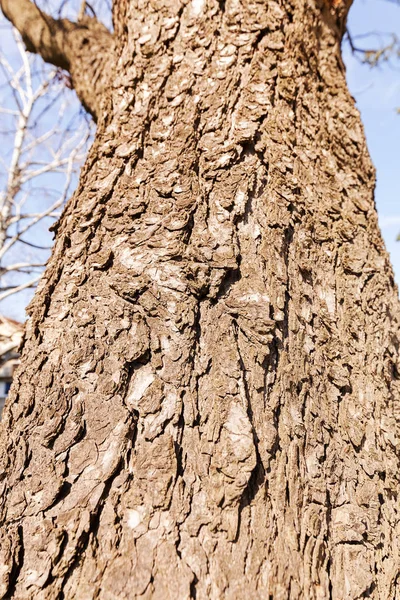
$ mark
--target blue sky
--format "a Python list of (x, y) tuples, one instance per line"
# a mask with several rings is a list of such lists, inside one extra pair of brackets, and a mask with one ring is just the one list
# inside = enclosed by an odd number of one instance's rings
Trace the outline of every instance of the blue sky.
[[(400, 59), (384, 66), (376, 68), (363, 65), (351, 54), (349, 47), (346, 43), (343, 49), (347, 70), (348, 84), (360, 110), (366, 134), (369, 150), (377, 172), (376, 203), (382, 232), (387, 248), (390, 253), (397, 283), (400, 285), (400, 242), (396, 242), (396, 237), (400, 230), (400, 188), (399, 184), (400, 164), (400, 115), (395, 110), (400, 107)], [(376, 47), (379, 42), (376, 36), (357, 39), (357, 35), (378, 32), (396, 33), (400, 38), (400, 6), (389, 0), (355, 0), (349, 16), (348, 27), (354, 41), (360, 46), (366, 48)]]
[[(360, 110), (367, 138), (369, 150), (377, 170), (376, 201), (380, 224), (387, 248), (390, 253), (396, 279), (400, 286), (400, 242), (396, 242), (396, 237), (400, 230), (400, 210), (398, 177), (400, 170), (400, 116), (395, 109), (400, 108), (400, 59), (373, 69), (363, 64), (352, 54), (348, 43), (344, 43), (343, 52), (347, 70), (348, 84)], [(396, 5), (396, 0), (355, 0), (349, 16), (348, 27), (355, 44), (360, 47), (369, 48), (378, 47), (381, 42), (388, 41), (393, 33), (400, 35), (400, 5)], [(29, 290), (0, 302), (0, 312), (10, 317), (24, 321), (24, 307), (29, 301), (32, 294)], [(5, 28), (9, 27), (2, 21), (0, 47), (7, 52), (11, 49)], [(102, 8), (107, 13), (107, 0), (94, 0), (98, 14), (102, 14)], [(77, 13), (79, 3), (74, 0), (64, 6)], [(3, 129), (6, 125), (4, 115), (0, 115)], [(3, 143), (0, 155), (7, 149), (7, 143)], [(74, 100), (71, 93), (69, 97), (73, 112)], [(52, 6), (59, 5), (59, 0), (51, 0)], [(42, 228), (41, 237), (47, 238), (46, 232)], [(390, 34), (385, 38), (384, 33)]]

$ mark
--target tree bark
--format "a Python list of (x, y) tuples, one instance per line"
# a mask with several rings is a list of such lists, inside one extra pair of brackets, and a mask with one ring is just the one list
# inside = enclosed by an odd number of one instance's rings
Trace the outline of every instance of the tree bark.
[(107, 54), (97, 136), (81, 176), (79, 187), (59, 222), (53, 255), (31, 306), (21, 362), (1, 429), (1, 534), (0, 567), (2, 597), (24, 599), (232, 599), (315, 600), (396, 599), (399, 589), (399, 312), (397, 290), (377, 222), (373, 196), (375, 178), (358, 113), (346, 85), (339, 47), (347, 6), (318, 0), (250, 0), (114, 1), (115, 47)]

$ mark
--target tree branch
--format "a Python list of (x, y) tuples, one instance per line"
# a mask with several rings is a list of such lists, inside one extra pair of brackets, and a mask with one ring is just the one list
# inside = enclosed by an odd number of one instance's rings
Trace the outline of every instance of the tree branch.
[(102, 93), (108, 71), (105, 66), (113, 49), (113, 36), (97, 19), (84, 15), (77, 24), (67, 19), (55, 19), (43, 12), (30, 0), (0, 0), (0, 6), (6, 18), (14, 25), (21, 35), (27, 49), (31, 52), (39, 54), (45, 61), (68, 71), (71, 75), (72, 83), (83, 105), (92, 115), (97, 120)]
[(32, 287), (40, 280), (41, 276), (41, 274), (26, 282), (17, 286), (15, 286), (0, 294), (0, 301), (1, 301), (7, 297), (18, 292)]

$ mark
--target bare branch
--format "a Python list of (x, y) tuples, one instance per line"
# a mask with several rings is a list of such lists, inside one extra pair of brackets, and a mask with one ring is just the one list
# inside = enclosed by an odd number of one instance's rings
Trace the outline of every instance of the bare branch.
[[(400, 57), (400, 40), (394, 33), (372, 32), (361, 34), (354, 37), (351, 34), (348, 28), (346, 30), (346, 38), (353, 54), (363, 63), (373, 67), (379, 66), (383, 63), (389, 63), (392, 58), (399, 59)], [(374, 38), (378, 40), (375, 46), (367, 48), (358, 46), (356, 45), (355, 40), (365, 39), (369, 40)]]
[(18, 271), (22, 269), (29, 268), (29, 269), (38, 268), (42, 268), (44, 265), (44, 263), (17, 263), (15, 264), (9, 265), (5, 267), (0, 267), (0, 273), (3, 273), (13, 271)]
[[(0, 301), (32, 287), (32, 278), (39, 276), (43, 270), (51, 244), (51, 236), (47, 233), (49, 225), (59, 218), (61, 209), (69, 195), (78, 167), (83, 161), (91, 133), (87, 119), (76, 108), (71, 114), (63, 82), (59, 78), (57, 70), (45, 68), (39, 72), (36, 68), (37, 59), (26, 51), (19, 35), (15, 30), (14, 40), (17, 52), (8, 59), (0, 51), (0, 60), (2, 83), (0, 89), (2, 93), (0, 110), (11, 116), (12, 129), (8, 132), (14, 137), (0, 155), (0, 175), (3, 188), (0, 193)], [(49, 111), (55, 103), (57, 110), (54, 118), (50, 119)], [(61, 183), (60, 174), (63, 180), (61, 189), (56, 186)]]
[(43, 12), (30, 0), (0, 0), (0, 6), (7, 19), (11, 21), (20, 33), (27, 49), (31, 52), (39, 54), (45, 61), (68, 71), (71, 75), (73, 85), (84, 107), (97, 119), (99, 102), (105, 85), (105, 63), (113, 49), (113, 36), (97, 19), (83, 15), (79, 22), (75, 23), (67, 19), (54, 19), (49, 15)]
[(0, 301), (4, 300), (7, 297), (11, 295), (21, 291), (25, 289), (33, 287), (40, 279), (41, 278), (41, 274), (27, 282), (11, 288), (1, 294), (0, 295)]

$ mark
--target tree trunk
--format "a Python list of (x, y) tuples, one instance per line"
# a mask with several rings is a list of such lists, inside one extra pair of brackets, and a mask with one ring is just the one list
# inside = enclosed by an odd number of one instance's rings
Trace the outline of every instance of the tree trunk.
[(358, 113), (347, 89), (339, 48), (346, 7), (323, 0), (191, 0), (114, 0), (115, 46), (110, 52), (96, 104), (98, 132), (76, 192), (59, 223), (53, 255), (32, 304), (21, 365), (7, 406), (1, 434), (1, 597), (24, 599), (183, 599), (343, 600), (363, 598), (394, 600), (399, 594), (399, 370), (399, 304), (391, 267), (379, 231), (373, 196), (375, 178)]

